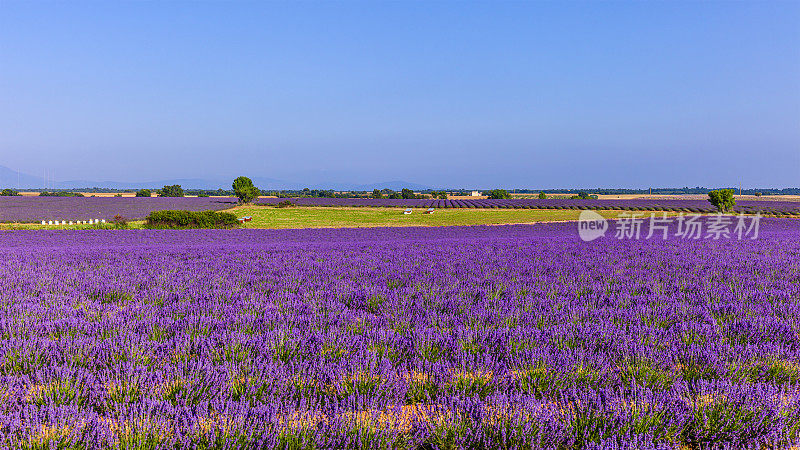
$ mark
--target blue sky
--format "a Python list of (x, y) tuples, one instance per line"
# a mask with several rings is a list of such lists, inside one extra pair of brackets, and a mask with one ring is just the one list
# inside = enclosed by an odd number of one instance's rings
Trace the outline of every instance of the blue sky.
[(366, 183), (400, 179), (437, 187), (622, 187), (728, 185), (783, 187), (800, 185), (800, 2), (324, 2), (187, 3), (171, 2), (0, 2), (0, 164), (39, 176), (46, 168), (60, 180), (79, 179), (133, 181), (173, 178), (224, 178), (244, 174), (306, 183), (337, 182)]

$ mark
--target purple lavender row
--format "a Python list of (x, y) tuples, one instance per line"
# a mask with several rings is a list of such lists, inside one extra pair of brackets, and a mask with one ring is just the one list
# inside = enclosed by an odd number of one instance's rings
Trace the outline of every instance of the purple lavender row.
[[(37, 222), (43, 220), (86, 220), (92, 218), (111, 220), (116, 214), (130, 220), (144, 218), (152, 211), (168, 209), (201, 210), (222, 210), (236, 206), (236, 200), (231, 198), (129, 198), (89, 197), (85, 198), (55, 197), (0, 197), (0, 222)], [(715, 209), (706, 200), (588, 200), (554, 199), (544, 200), (532, 199), (494, 200), (441, 200), (419, 199), (404, 200), (382, 199), (349, 199), (300, 198), (289, 200), (300, 206), (386, 207), (447, 208), (527, 208), (550, 209), (594, 209), (675, 210), (691, 212), (710, 212)], [(800, 202), (778, 201), (739, 201), (734, 210), (741, 212), (800, 214)], [(275, 204), (285, 199), (259, 199), (259, 204)]]
[(37, 222), (43, 220), (68, 220), (109, 219), (119, 215), (129, 220), (145, 218), (151, 211), (175, 209), (198, 211), (207, 210), (221, 210), (233, 207), (237, 202), (235, 198), (161, 197), (147, 198), (125, 197), (38, 197), (17, 196), (13, 197), (0, 197), (0, 222)]
[(0, 447), (17, 448), (499, 448), (788, 448), (800, 440), (800, 260), (800, 228), (793, 219), (763, 219), (758, 240), (686, 240), (675, 238), (640, 241), (603, 238), (586, 244), (578, 238), (577, 225), (560, 223), (526, 226), (319, 230), (88, 231), (0, 232), (0, 406)]
[[(380, 207), (443, 208), (524, 208), (547, 209), (623, 209), (646, 210), (684, 210), (688, 212), (712, 212), (716, 210), (707, 200), (687, 200), (613, 199), (591, 200), (569, 199), (521, 199), (499, 200), (482, 199), (476, 200), (392, 199), (357, 199), (335, 198), (297, 198), (288, 200), (299, 206)], [(738, 200), (734, 209), (739, 212), (751, 212), (800, 214), (800, 202), (779, 201)], [(273, 205), (288, 199), (267, 198), (258, 200), (258, 204)]]

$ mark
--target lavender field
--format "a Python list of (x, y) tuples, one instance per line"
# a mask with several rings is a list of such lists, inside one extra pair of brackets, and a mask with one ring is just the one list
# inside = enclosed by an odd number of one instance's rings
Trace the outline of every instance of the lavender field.
[(142, 219), (152, 211), (174, 209), (198, 211), (207, 210), (221, 210), (231, 208), (237, 204), (236, 198), (160, 197), (147, 198), (127, 197), (36, 197), (22, 196), (4, 197), (0, 196), (0, 222), (38, 222), (44, 220), (67, 220), (110, 219), (117, 215), (129, 220)]
[(575, 224), (344, 230), (64, 231), (0, 232), (0, 375), (4, 378), (0, 395), (0, 448), (621, 448), (786, 448), (800, 441), (800, 229), (794, 219), (764, 219), (757, 240), (578, 240)]
[[(194, 197), (172, 198), (155, 197), (151, 198), (121, 197), (38, 197), (18, 196), (14, 197), (0, 197), (0, 222), (39, 222), (43, 220), (67, 220), (110, 219), (118, 215), (130, 220), (143, 219), (152, 211), (174, 209), (198, 211), (205, 210), (222, 210), (234, 207), (237, 203), (235, 198), (202, 198)], [(383, 199), (303, 198), (292, 198), (291, 202), (298, 206), (380, 207), (445, 208), (521, 208), (544, 209), (615, 209), (649, 211), (660, 210), (690, 212), (714, 212), (715, 208), (706, 200), (650, 200), (646, 199), (624, 200), (523, 199), (497, 200), (483, 199), (479, 200)], [(784, 201), (756, 201), (740, 200), (734, 210), (740, 212), (786, 215), (800, 215), (800, 202)], [(263, 198), (256, 202), (262, 205), (273, 205), (287, 199)]]
[[(522, 208), (545, 209), (619, 209), (642, 210), (667, 210), (693, 212), (714, 212), (717, 210), (707, 200), (657, 199), (600, 199), (596, 200), (564, 199), (510, 199), (504, 200), (482, 199), (443, 200), (427, 199), (378, 199), (316, 198), (295, 198), (287, 200), (299, 206), (377, 207), (458, 208)], [(800, 214), (800, 202), (793, 201), (757, 200), (737, 200), (736, 212), (776, 214)], [(273, 205), (288, 199), (278, 198), (259, 199), (258, 204)]]

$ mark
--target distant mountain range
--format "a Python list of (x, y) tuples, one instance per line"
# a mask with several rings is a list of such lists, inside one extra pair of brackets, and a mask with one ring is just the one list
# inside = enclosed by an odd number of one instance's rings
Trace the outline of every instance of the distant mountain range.
[[(171, 179), (135, 182), (79, 180), (56, 181), (52, 182), (48, 179), (46, 187), (44, 178), (18, 172), (4, 166), (0, 166), (0, 189), (6, 188), (23, 189), (64, 189), (97, 188), (120, 189), (160, 188), (166, 185), (180, 184), (185, 189), (231, 189), (232, 179), (211, 179), (191, 178)], [(252, 177), (254, 184), (264, 190), (298, 190), (303, 188), (360, 191), (370, 191), (374, 189), (390, 189), (398, 191), (404, 188), (419, 190), (431, 189), (429, 186), (400, 180), (364, 184), (333, 182), (310, 183), (306, 184), (265, 177)]]

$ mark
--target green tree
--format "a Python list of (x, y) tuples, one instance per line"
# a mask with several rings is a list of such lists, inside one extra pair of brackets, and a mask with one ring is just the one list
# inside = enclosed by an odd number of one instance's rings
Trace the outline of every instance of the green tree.
[(382, 191), (378, 189), (374, 189), (371, 195), (372, 198), (377, 199), (383, 198), (383, 195)]
[(443, 191), (442, 191), (438, 193), (438, 198), (446, 200), (447, 198), (447, 192)]
[(260, 195), (260, 190), (254, 186), (252, 181), (249, 177), (240, 176), (234, 180), (232, 186), (235, 196), (239, 199), (239, 203), (249, 203), (251, 202)]
[(413, 199), (417, 198), (417, 197), (411, 189), (403, 188), (401, 192), (401, 198), (404, 199)]
[(171, 185), (169, 186), (165, 185), (162, 189), (158, 191), (158, 197), (184, 197), (184, 191), (181, 185)]
[(0, 191), (0, 196), (17, 196), (21, 195), (16, 191), (12, 189), (2, 189), (4, 190)]
[(538, 199), (547, 199), (547, 197), (545, 193), (544, 192), (540, 192), (538, 195)]
[(136, 197), (151, 197), (151, 191), (148, 189), (141, 189), (136, 192)]
[(708, 192), (709, 202), (718, 209), (719, 212), (726, 212), (731, 210), (736, 204), (734, 196), (734, 191), (731, 189), (721, 189)]
[(509, 193), (505, 190), (501, 189), (495, 189), (488, 192), (488, 198), (491, 199), (510, 199), (511, 197)]

